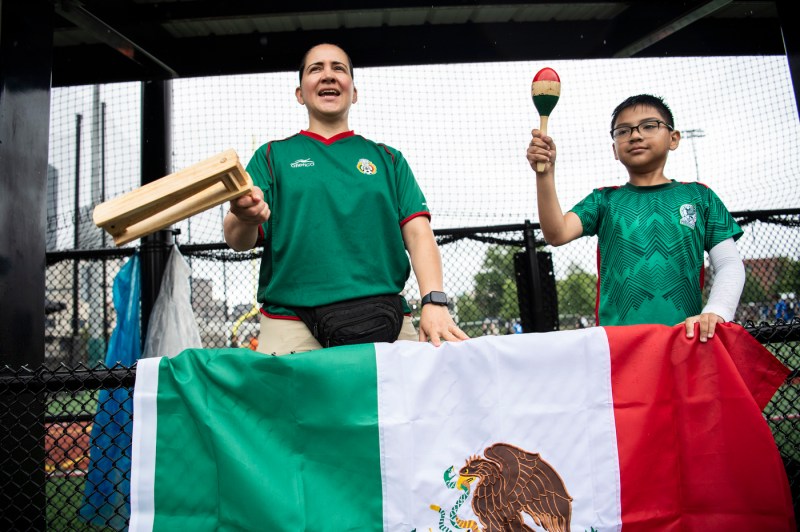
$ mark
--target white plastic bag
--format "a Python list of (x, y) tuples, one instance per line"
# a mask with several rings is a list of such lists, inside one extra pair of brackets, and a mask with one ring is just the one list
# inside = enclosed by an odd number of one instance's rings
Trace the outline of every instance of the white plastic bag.
[(174, 245), (167, 263), (158, 295), (150, 316), (142, 358), (163, 356), (174, 357), (187, 348), (202, 348), (201, 338), (191, 305), (189, 279), (192, 271), (177, 247)]

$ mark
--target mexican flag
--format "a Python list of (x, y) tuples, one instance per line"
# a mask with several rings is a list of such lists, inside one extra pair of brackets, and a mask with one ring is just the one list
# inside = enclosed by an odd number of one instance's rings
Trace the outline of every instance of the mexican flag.
[(795, 530), (790, 491), (779, 453), (761, 412), (787, 374), (787, 369), (738, 325), (725, 323), (708, 343), (686, 339), (682, 328), (648, 325), (479, 338), (435, 348), (427, 343), (403, 342), (340, 347), (280, 357), (267, 356), (242, 349), (188, 350), (173, 358), (139, 360), (135, 387), (130, 530), (410, 531), (505, 530), (588, 531), (615, 530)]

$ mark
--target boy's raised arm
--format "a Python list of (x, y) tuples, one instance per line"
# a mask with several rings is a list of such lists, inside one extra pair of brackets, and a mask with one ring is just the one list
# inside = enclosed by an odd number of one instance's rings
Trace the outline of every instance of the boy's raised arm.
[(556, 147), (551, 137), (542, 135), (540, 130), (534, 129), (532, 133), (532, 138), (527, 150), (527, 157), (532, 169), (536, 171), (537, 163), (545, 163), (542, 172), (536, 172), (537, 199), (539, 219), (544, 238), (549, 245), (558, 246), (565, 244), (581, 236), (583, 231), (582, 224), (578, 216), (571, 212), (563, 213), (556, 191), (554, 174), (556, 155)]

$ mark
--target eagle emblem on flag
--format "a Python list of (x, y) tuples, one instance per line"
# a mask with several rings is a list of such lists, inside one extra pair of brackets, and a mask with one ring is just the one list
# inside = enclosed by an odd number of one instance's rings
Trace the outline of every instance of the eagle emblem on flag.
[(456, 485), (470, 490), (472, 483), (476, 482), (472, 497), (472, 509), (486, 532), (498, 532), (506, 530), (531, 530), (524, 522), (524, 514), (528, 514), (538, 526), (549, 532), (569, 532), (572, 512), (572, 500), (561, 477), (551, 465), (541, 458), (539, 454), (530, 452), (506, 443), (496, 443), (484, 449), (484, 457), (471, 456), (460, 470)]

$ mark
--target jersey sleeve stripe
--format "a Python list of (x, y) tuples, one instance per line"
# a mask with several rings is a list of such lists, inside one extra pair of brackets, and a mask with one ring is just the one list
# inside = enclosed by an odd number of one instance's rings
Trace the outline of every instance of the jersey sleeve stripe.
[(424, 216), (428, 218), (429, 220), (431, 219), (431, 215), (430, 213), (426, 211), (422, 211), (422, 212), (415, 213), (407, 217), (400, 222), (400, 226), (402, 227), (411, 220), (415, 218), (420, 216)]

